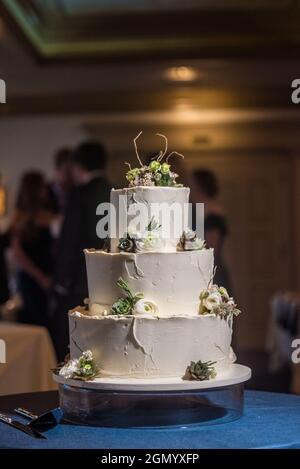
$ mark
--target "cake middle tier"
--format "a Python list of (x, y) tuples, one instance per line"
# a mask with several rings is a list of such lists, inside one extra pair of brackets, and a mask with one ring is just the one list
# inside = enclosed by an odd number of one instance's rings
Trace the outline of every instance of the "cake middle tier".
[(128, 283), (130, 289), (133, 293), (142, 292), (145, 299), (153, 301), (157, 304), (159, 316), (181, 315), (199, 315), (199, 295), (202, 290), (206, 289), (213, 275), (214, 261), (212, 248), (198, 251), (192, 251), (153, 253), (108, 253), (103, 251), (85, 250), (91, 316), (101, 314), (104, 310), (109, 311), (113, 303), (123, 294), (117, 284), (120, 276)]

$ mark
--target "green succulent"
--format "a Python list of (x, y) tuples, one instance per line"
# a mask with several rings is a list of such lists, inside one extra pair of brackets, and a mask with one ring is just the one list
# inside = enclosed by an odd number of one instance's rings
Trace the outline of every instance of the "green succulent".
[(131, 252), (135, 252), (136, 250), (136, 245), (135, 240), (130, 238), (130, 237), (128, 233), (124, 237), (120, 239), (118, 247), (120, 251)]
[(143, 294), (141, 293), (132, 294), (132, 293), (127, 283), (120, 277), (117, 282), (117, 284), (124, 293), (126, 298), (120, 298), (112, 305), (111, 312), (112, 315), (131, 315), (133, 309), (136, 303), (139, 299), (143, 298)]
[(190, 380), (198, 380), (200, 381), (212, 379), (216, 377), (216, 371), (213, 365), (217, 362), (215, 362), (210, 361), (206, 362), (202, 362), (200, 359), (198, 362), (191, 361), (190, 365), (187, 367), (184, 378)]
[(132, 305), (130, 301), (126, 298), (120, 298), (113, 304), (112, 309), (112, 314), (123, 315), (130, 315), (130, 314), (132, 310)]
[(91, 352), (90, 351), (86, 351), (79, 357), (78, 361), (78, 365), (76, 370), (74, 373), (73, 379), (88, 380), (94, 378), (97, 374), (98, 373), (98, 369), (95, 363), (94, 358)]

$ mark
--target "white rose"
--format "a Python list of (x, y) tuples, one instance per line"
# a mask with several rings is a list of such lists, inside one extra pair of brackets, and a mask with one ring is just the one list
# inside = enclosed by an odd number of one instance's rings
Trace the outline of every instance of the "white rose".
[(163, 246), (163, 244), (161, 238), (159, 237), (159, 233), (155, 232), (151, 231), (153, 232), (149, 232), (143, 233), (141, 239), (136, 241), (136, 243), (138, 251), (156, 251), (160, 250)]
[(59, 374), (61, 376), (68, 379), (68, 378), (72, 378), (72, 377), (77, 370), (78, 366), (78, 359), (71, 359), (60, 369)]
[(185, 250), (201, 250), (205, 248), (205, 241), (202, 240), (197, 238), (197, 239), (190, 241), (189, 240), (185, 241)]
[(196, 239), (196, 234), (193, 230), (189, 229), (187, 229), (187, 230), (183, 232), (183, 237), (184, 235), (185, 240), (190, 241), (192, 241)]
[(141, 299), (136, 302), (136, 303), (133, 310), (133, 315), (139, 315), (143, 316), (148, 315), (157, 315), (158, 311), (158, 306), (154, 302), (150, 300)]
[(220, 305), (222, 301), (222, 299), (219, 293), (211, 293), (204, 301), (203, 303), (205, 308), (210, 311), (215, 307)]

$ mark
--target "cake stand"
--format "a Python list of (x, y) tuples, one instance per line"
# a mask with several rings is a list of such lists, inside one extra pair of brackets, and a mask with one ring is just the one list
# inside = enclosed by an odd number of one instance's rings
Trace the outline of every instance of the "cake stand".
[(64, 421), (84, 425), (116, 427), (158, 427), (204, 425), (227, 422), (239, 418), (243, 412), (244, 383), (251, 377), (251, 369), (239, 364), (233, 364), (226, 370), (218, 374), (216, 378), (209, 381), (191, 381), (180, 378), (151, 378), (147, 379), (127, 378), (114, 378), (102, 377), (89, 381), (66, 379), (54, 373), (54, 380), (59, 384), (60, 405), (63, 415)]

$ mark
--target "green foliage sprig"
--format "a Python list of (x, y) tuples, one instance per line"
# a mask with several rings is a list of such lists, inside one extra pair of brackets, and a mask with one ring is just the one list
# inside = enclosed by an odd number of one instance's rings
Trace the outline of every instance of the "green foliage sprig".
[(138, 300), (144, 297), (143, 293), (139, 293), (133, 294), (130, 289), (126, 281), (125, 282), (121, 276), (117, 282), (118, 287), (122, 290), (125, 295), (125, 298), (120, 298), (112, 305), (111, 312), (112, 315), (131, 315), (134, 307)]

